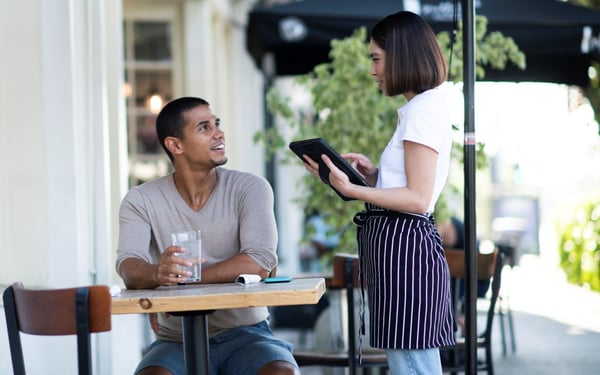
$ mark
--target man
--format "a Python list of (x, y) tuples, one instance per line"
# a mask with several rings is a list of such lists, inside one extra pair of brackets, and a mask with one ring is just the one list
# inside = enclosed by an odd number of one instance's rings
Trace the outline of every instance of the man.
[[(200, 230), (202, 234), (203, 283), (233, 282), (239, 274), (257, 274), (264, 278), (277, 266), (276, 250), (277, 234), (273, 210), (273, 193), (269, 185), (263, 178), (250, 174), (221, 168), (227, 161), (223, 131), (219, 127), (220, 121), (212, 112), (207, 101), (199, 98), (183, 97), (168, 103), (157, 117), (156, 128), (159, 141), (175, 167), (172, 174), (133, 188), (128, 193), (121, 204), (119, 244), (116, 268), (128, 289), (153, 288), (163, 285), (177, 285), (179, 279), (190, 275), (179, 266), (190, 266), (184, 258), (175, 256), (184, 249), (170, 244), (171, 232), (187, 230)], [(274, 337), (267, 322), (268, 312), (266, 307), (219, 310), (208, 316), (211, 374), (300, 374), (291, 352), (291, 345)], [(157, 339), (151, 346), (136, 369), (136, 374), (184, 374), (181, 318), (161, 313), (154, 325)]]

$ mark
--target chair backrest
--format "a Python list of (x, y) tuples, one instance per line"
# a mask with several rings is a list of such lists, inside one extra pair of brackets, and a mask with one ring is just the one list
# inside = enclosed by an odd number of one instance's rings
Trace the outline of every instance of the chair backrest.
[(336, 289), (346, 288), (349, 286), (356, 288), (358, 285), (359, 263), (358, 256), (353, 254), (338, 253), (334, 255), (332, 262), (332, 267), (333, 271), (331, 279), (329, 281), (328, 287)]
[[(446, 259), (449, 267), (450, 275), (452, 278), (465, 279), (465, 251), (461, 250), (449, 248), (445, 250)], [(489, 280), (494, 274), (494, 267), (499, 253), (496, 249), (493, 253), (477, 253), (477, 280)]]
[[(493, 253), (477, 253), (477, 271), (476, 275), (478, 280), (492, 280), (491, 289), (490, 304), (487, 313), (484, 335), (488, 341), (491, 336), (492, 327), (495, 308), (500, 291), (501, 279), (501, 275), (504, 264), (504, 254), (496, 248)], [(446, 258), (449, 266), (450, 274), (453, 279), (464, 279), (466, 274), (465, 269), (465, 253), (463, 250), (451, 249), (445, 249)]]
[(357, 350), (359, 349), (356, 340), (357, 335), (355, 330), (356, 324), (354, 312), (355, 303), (354, 296), (354, 289), (359, 287), (359, 260), (357, 255), (350, 254), (338, 253), (333, 258), (332, 263), (333, 273), (329, 287), (330, 289), (341, 288), (345, 289), (346, 293), (347, 326), (348, 356), (348, 368), (350, 374), (354, 374), (359, 364), (356, 355)]
[(99, 285), (76, 288), (58, 289), (27, 289), (20, 283), (15, 283), (4, 291), (3, 297), (14, 375), (20, 375), (25, 374), (25, 369), (20, 336), (20, 332), (35, 335), (77, 335), (78, 359), (79, 374), (91, 374), (91, 362), (90, 333), (111, 331), (111, 298), (108, 286)]
[(491, 339), (492, 327), (493, 323), (493, 319), (495, 312), (495, 308), (500, 294), (501, 284), (501, 277), (503, 268), (505, 264), (505, 254), (498, 250), (496, 250), (497, 256), (493, 267), (493, 271), (491, 288), (490, 305), (488, 309), (487, 315), (486, 326), (484, 334), (488, 343)]

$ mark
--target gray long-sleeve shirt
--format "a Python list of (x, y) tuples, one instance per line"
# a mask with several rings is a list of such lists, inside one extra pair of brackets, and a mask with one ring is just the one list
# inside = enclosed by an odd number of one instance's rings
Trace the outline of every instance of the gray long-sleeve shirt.
[[(191, 209), (176, 190), (172, 174), (133, 188), (125, 196), (120, 209), (120, 227), (116, 266), (117, 270), (124, 259), (133, 257), (152, 263), (158, 263), (161, 253), (171, 245), (171, 233), (176, 231), (193, 230), (200, 230), (202, 234), (202, 255), (206, 260), (205, 266), (227, 259), (239, 253), (247, 254), (266, 270), (272, 270), (277, 264), (276, 248), (277, 244), (277, 232), (273, 209), (274, 198), (272, 190), (267, 181), (256, 175), (217, 167), (217, 182), (213, 192), (202, 209), (197, 212)], [(266, 307), (219, 310), (208, 316), (209, 334), (212, 336), (227, 328), (258, 323), (268, 317), (268, 311)], [(160, 314), (158, 338), (173, 341), (181, 341), (181, 318)]]

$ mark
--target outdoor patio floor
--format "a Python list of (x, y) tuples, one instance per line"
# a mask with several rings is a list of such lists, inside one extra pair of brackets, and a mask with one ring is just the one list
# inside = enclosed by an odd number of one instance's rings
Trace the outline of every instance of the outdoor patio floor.
[[(511, 352), (510, 337), (507, 332), (507, 353), (503, 354), (500, 326), (498, 318), (494, 323), (494, 335), (493, 350), (495, 371), (496, 375), (538, 374), (549, 375), (589, 375), (600, 374), (600, 357), (598, 353), (600, 346), (600, 293), (590, 291), (567, 283), (562, 273), (554, 263), (534, 255), (524, 255), (521, 259), (519, 265), (512, 269), (506, 268), (503, 275), (503, 293), (509, 292), (509, 302), (512, 308), (516, 343), (516, 352)], [(312, 367), (302, 369), (303, 375), (336, 374), (343, 374), (343, 371)], [(298, 337), (288, 331), (281, 331), (282, 336), (293, 342)]]

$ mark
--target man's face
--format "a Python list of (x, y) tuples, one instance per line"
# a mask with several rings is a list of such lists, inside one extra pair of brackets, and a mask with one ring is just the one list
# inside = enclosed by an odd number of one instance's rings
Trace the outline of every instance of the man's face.
[(225, 153), (225, 142), (224, 133), (220, 128), (220, 121), (212, 112), (209, 106), (201, 105), (183, 113), (184, 125), (183, 131), (184, 137), (180, 140), (181, 146), (184, 150), (183, 155), (191, 166), (195, 165), (204, 166), (211, 168), (225, 164), (227, 160)]

